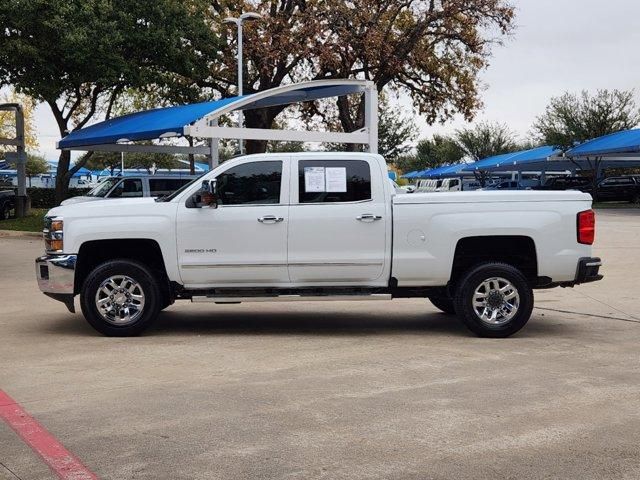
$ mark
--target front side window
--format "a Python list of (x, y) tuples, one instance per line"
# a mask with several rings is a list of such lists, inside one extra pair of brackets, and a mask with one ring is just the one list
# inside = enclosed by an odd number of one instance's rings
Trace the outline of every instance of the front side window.
[(242, 164), (225, 171), (216, 178), (217, 184), (216, 189), (220, 205), (269, 204), (280, 204), (280, 197), (282, 173), (282, 161), (262, 161)]
[(114, 189), (109, 196), (111, 198), (124, 198), (143, 197), (143, 192), (142, 181), (139, 179), (124, 179)]
[(331, 160), (305, 160), (298, 163), (299, 175), (299, 203), (326, 203), (362, 201), (371, 199), (371, 176), (368, 162), (360, 160), (339, 161)]

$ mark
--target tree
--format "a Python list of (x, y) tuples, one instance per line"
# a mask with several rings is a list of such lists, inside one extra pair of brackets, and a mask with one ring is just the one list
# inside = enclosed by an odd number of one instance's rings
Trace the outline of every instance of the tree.
[(402, 155), (397, 158), (394, 163), (397, 169), (404, 173), (424, 170), (436, 168), (440, 166), (459, 162), (465, 155), (464, 150), (459, 146), (453, 138), (443, 135), (434, 134), (431, 139), (423, 139), (418, 142), (415, 153)]
[[(341, 0), (264, 0), (254, 2), (248, 1), (217, 1), (213, 3), (214, 11), (221, 17), (237, 15), (241, 11), (255, 10), (264, 15), (262, 20), (248, 23), (245, 28), (245, 60), (244, 92), (249, 93), (274, 87), (294, 81), (329, 78), (362, 78), (372, 81), (380, 93), (385, 89), (409, 95), (418, 113), (425, 115), (429, 123), (447, 120), (458, 112), (470, 120), (480, 106), (478, 73), (487, 65), (492, 46), (499, 40), (496, 36), (508, 33), (512, 27), (514, 9), (504, 0), (450, 0), (446, 2), (415, 0), (396, 2), (385, 0), (355, 0), (348, 2)], [(229, 46), (223, 48), (223, 61), (213, 65), (210, 77), (200, 84), (229, 95), (237, 81), (235, 70), (235, 30), (228, 28), (225, 40)], [(343, 131), (350, 132), (364, 127), (364, 101), (362, 95), (355, 98), (341, 97), (337, 100), (338, 118)], [(286, 106), (276, 106), (247, 111), (245, 117), (247, 126), (257, 128), (271, 128), (274, 119)], [(248, 152), (265, 151), (266, 141), (247, 143)]]
[(412, 147), (411, 142), (415, 140), (417, 133), (417, 128), (413, 118), (402, 114), (398, 107), (390, 104), (384, 96), (380, 104), (378, 119), (378, 153), (384, 157), (388, 163), (393, 163), (399, 157), (408, 153)]
[[(25, 165), (25, 173), (29, 180), (29, 187), (31, 187), (31, 180), (33, 176), (35, 176), (49, 173), (49, 165), (46, 161), (44, 157), (36, 154), (28, 153)], [(10, 162), (10, 163), (15, 169), (15, 162)]]
[[(154, 167), (158, 169), (180, 169), (185, 167), (175, 156), (170, 154), (136, 152), (134, 153), (126, 153), (124, 156), (124, 164), (126, 168), (146, 169), (149, 174), (153, 173)], [(112, 176), (116, 171), (121, 169), (122, 161), (121, 154), (116, 152), (93, 152), (82, 161), (88, 169), (97, 170), (109, 169)]]
[(482, 122), (474, 126), (456, 130), (455, 135), (455, 140), (469, 159), (476, 161), (493, 156), (516, 151), (518, 147), (517, 139), (514, 133), (510, 131), (505, 124)]
[[(415, 138), (417, 134), (417, 128), (414, 119), (410, 116), (404, 114), (399, 106), (390, 102), (388, 98), (383, 95), (380, 99), (378, 106), (378, 153), (384, 157), (388, 163), (394, 163), (396, 159), (407, 154), (413, 147), (411, 143)], [(363, 149), (363, 146), (358, 144), (333, 144), (331, 143), (326, 145), (326, 149), (336, 151), (359, 151)], [(340, 129), (339, 121), (335, 120), (330, 122), (325, 118), (324, 122), (328, 123), (330, 128), (336, 129)], [(321, 115), (326, 116), (328, 112), (324, 111)]]
[(533, 129), (539, 139), (547, 144), (566, 150), (577, 144), (593, 138), (623, 130), (634, 128), (640, 123), (640, 110), (637, 106), (634, 97), (636, 93), (632, 90), (625, 91), (613, 90), (599, 90), (593, 95), (583, 90), (580, 95), (565, 93), (558, 97), (552, 98), (544, 113), (536, 119)]
[[(455, 139), (464, 152), (466, 157), (474, 161), (482, 160), (482, 159), (519, 150), (519, 144), (515, 135), (505, 124), (482, 122), (473, 127), (456, 130)], [(484, 171), (475, 171), (474, 175), (484, 188), (488, 176), (488, 172)]]
[[(195, 82), (206, 75), (217, 56), (218, 40), (205, 19), (208, 8), (207, 0), (136, 0), (70, 0), (63, 2), (44, 0), (2, 1), (0, 12), (0, 86), (11, 84), (19, 91), (48, 104), (57, 124), (61, 137), (96, 120), (110, 117), (116, 99), (126, 88), (141, 89), (150, 86), (158, 86), (166, 91), (183, 97), (194, 91)], [(66, 196), (69, 180), (82, 165), (79, 161), (70, 169), (70, 152), (61, 151), (56, 182), (56, 201), (60, 201)]]
[(464, 157), (465, 152), (455, 140), (448, 136), (434, 134), (431, 139), (425, 139), (420, 141), (417, 146), (417, 156), (422, 162), (425, 168), (435, 168), (440, 166), (459, 162)]

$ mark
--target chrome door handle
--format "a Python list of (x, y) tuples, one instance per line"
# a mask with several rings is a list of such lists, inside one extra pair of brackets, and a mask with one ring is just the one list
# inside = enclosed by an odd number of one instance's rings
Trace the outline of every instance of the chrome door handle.
[(267, 216), (259, 217), (257, 220), (261, 223), (265, 223), (270, 224), (282, 222), (285, 219), (282, 217), (277, 217), (273, 215), (265, 215)]
[(357, 220), (367, 222), (371, 222), (376, 221), (382, 219), (382, 216), (378, 215), (370, 214), (363, 214), (356, 217)]

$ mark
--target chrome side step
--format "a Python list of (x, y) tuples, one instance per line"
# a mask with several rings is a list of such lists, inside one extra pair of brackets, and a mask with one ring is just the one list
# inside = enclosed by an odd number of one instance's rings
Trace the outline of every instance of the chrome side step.
[(344, 295), (291, 295), (259, 296), (193, 296), (190, 300), (194, 303), (203, 303), (207, 302), (221, 304), (233, 304), (247, 302), (284, 302), (307, 301), (360, 301), (383, 300), (392, 300), (391, 294), (375, 294), (361, 295), (363, 294), (351, 295), (346, 294)]

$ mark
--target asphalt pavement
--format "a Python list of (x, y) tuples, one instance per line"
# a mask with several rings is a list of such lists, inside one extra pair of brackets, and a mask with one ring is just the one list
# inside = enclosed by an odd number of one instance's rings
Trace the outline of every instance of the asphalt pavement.
[[(632, 210), (599, 211), (595, 254), (604, 258), (603, 281), (570, 289), (537, 291), (533, 317), (522, 332), (508, 340), (474, 338), (454, 317), (440, 313), (425, 300), (415, 299), (385, 302), (213, 305), (179, 302), (163, 312), (157, 324), (140, 338), (105, 338), (95, 333), (81, 317), (38, 292), (32, 260), (44, 250), (40, 238), (0, 236), (0, 387), (101, 479), (375, 479), (541, 479), (638, 479), (640, 474), (640, 212)], [(0, 479), (55, 479), (46, 465), (6, 424), (0, 421)]]

